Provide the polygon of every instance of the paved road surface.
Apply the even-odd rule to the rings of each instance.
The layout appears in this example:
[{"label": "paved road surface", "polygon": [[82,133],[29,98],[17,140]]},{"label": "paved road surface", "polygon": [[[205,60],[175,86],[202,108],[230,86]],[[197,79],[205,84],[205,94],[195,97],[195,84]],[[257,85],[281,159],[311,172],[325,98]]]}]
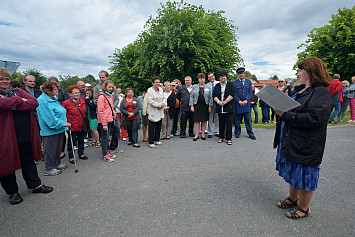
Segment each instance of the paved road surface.
[{"label": "paved road surface", "polygon": [[33,194],[27,190],[20,174],[17,175],[21,194],[25,202],[15,206],[10,205],[3,190],[0,191],[0,236],[354,236],[354,174],[355,154],[354,143],[355,127],[328,128],[328,138],[320,176],[319,186],[311,203],[312,216],[299,220],[292,220],[285,217],[284,210],[276,207],[276,202],[288,196],[288,186],[275,170],[275,151],[272,147],[274,130],[259,129],[255,131],[257,141],[246,138],[244,130],[240,139],[233,139],[233,146],[217,143],[215,138],[193,142],[191,138],[182,139],[174,137],[155,149],[150,149],[145,142],[138,150],[121,141],[120,145],[124,150],[114,163],[105,163],[100,158],[101,149],[87,148],[88,161],[78,160],[79,173],[75,173],[73,164],[59,176],[51,177],[43,177],[43,162],[38,163],[38,167],[43,183],[55,187],[51,194]]}]

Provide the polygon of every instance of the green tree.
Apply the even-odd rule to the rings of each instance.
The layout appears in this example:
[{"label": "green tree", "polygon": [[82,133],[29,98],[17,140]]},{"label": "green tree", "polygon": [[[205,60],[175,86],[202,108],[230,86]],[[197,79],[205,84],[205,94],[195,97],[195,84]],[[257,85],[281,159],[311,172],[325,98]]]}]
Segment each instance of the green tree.
[{"label": "green tree", "polygon": [[[24,71],[23,70],[23,75],[31,75],[35,77],[36,79],[36,84],[35,86],[38,90],[42,84],[43,85],[44,82],[47,81],[47,77],[46,76],[42,74],[40,70],[33,68],[31,68]],[[21,87],[25,86],[24,85],[23,80],[21,80]]]},{"label": "green tree", "polygon": [[21,84],[23,84],[23,74],[20,72],[15,71],[11,76],[11,80],[12,80],[19,82]]},{"label": "green tree", "polygon": [[[331,75],[336,73],[340,74],[342,79],[350,80],[351,77],[355,75],[355,21],[355,6],[350,9],[347,8],[339,9],[336,15],[333,14],[328,24],[318,28],[314,28],[308,35],[308,38],[305,43],[301,44],[297,49],[306,48],[298,54],[298,59],[299,61],[311,56],[315,56],[321,58],[326,65],[328,70]],[[296,64],[293,68],[296,69]]]},{"label": "green tree", "polygon": [[89,81],[93,82],[97,82],[97,81],[93,75],[90,74],[84,77],[84,79],[87,79]]},{"label": "green tree", "polygon": [[274,75],[270,77],[269,80],[279,80],[278,76],[276,75]]},{"label": "green tree", "polygon": [[136,86],[146,89],[150,85],[150,77],[157,75],[161,76],[163,81],[177,79],[183,80],[186,75],[190,75],[196,83],[196,77],[198,73],[218,72],[222,70],[231,72],[236,69],[236,65],[243,63],[237,44],[236,27],[228,19],[223,16],[224,11],[207,11],[201,6],[195,6],[182,1],[180,2],[168,2],[161,4],[161,8],[157,10],[157,16],[149,18],[145,26],[145,30],[139,35],[137,40],[122,49],[116,49],[111,61],[112,67],[109,69],[114,72],[112,76],[115,82],[124,85],[129,85],[135,88]]},{"label": "green tree", "polygon": [[77,85],[77,82],[80,81],[84,81],[86,83],[91,83],[89,84],[93,85],[92,81],[85,77],[83,78],[81,78],[77,76],[63,75],[59,75],[58,80],[59,78],[60,84],[60,88],[66,91],[67,91],[68,87],[73,85]]}]

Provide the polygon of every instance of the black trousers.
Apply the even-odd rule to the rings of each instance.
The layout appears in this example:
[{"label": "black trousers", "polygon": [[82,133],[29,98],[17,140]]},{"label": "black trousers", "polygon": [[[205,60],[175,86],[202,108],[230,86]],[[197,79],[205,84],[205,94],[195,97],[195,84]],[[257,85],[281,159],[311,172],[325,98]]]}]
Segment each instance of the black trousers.
[{"label": "black trousers", "polygon": [[[28,189],[32,189],[36,188],[41,185],[41,181],[39,177],[38,176],[37,168],[35,163],[33,157],[31,142],[30,141],[25,143],[21,144],[18,145],[22,175],[25,181],[28,188]],[[7,176],[0,178],[0,182],[5,191],[8,195],[12,195],[13,194],[18,193],[18,186],[16,180],[15,172]]]},{"label": "black trousers", "polygon": [[219,118],[219,138],[221,139],[232,140],[232,129],[233,125],[234,113],[220,113],[218,114]]},{"label": "black trousers", "polygon": [[186,135],[186,132],[187,120],[189,120],[189,134],[190,136],[194,134],[193,129],[194,128],[193,113],[190,111],[181,111],[180,126],[180,136],[182,135]]},{"label": "black trousers", "polygon": [[149,136],[149,144],[154,144],[155,141],[159,141],[160,139],[160,133],[162,124],[162,120],[161,120],[157,122],[153,122],[149,120],[148,134]]}]

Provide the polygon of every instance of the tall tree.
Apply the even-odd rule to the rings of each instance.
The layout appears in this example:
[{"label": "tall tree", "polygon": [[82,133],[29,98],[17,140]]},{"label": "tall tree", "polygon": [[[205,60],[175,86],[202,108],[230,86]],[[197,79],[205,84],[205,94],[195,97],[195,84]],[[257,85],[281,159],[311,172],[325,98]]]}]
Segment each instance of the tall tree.
[{"label": "tall tree", "polygon": [[310,33],[306,42],[300,45],[298,49],[305,47],[303,51],[298,54],[298,59],[301,60],[311,56],[316,56],[322,59],[327,66],[329,73],[332,74],[339,73],[342,79],[350,80],[351,77],[355,75],[355,5],[350,9],[347,8],[339,9],[336,15],[333,14],[328,24],[318,28],[314,28]]},{"label": "tall tree", "polygon": [[207,11],[201,6],[194,6],[183,1],[179,2],[169,2],[161,4],[161,8],[157,10],[157,16],[149,18],[145,25],[145,29],[138,37],[136,41],[122,49],[116,49],[111,61],[112,67],[110,68],[114,73],[113,77],[116,82],[125,85],[133,85],[137,82],[138,86],[146,87],[150,85],[150,78],[155,75],[161,76],[163,81],[177,79],[182,79],[187,75],[192,76],[193,80],[197,81],[196,77],[198,73],[217,72],[223,70],[231,72],[235,69],[236,65],[243,63],[237,44],[236,27],[228,19],[223,16],[224,11]]}]

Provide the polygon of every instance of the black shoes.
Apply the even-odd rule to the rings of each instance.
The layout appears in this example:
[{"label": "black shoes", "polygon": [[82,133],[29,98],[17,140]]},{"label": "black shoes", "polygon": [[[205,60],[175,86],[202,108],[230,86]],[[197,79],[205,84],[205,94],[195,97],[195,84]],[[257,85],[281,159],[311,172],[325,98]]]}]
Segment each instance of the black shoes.
[{"label": "black shoes", "polygon": [[192,133],[189,134],[190,137],[194,137],[195,135]]},{"label": "black shoes", "polygon": [[186,138],[186,136],[187,135],[184,134],[180,135],[180,138]]},{"label": "black shoes", "polygon": [[206,137],[201,137],[202,140],[206,140]]},{"label": "black shoes", "polygon": [[193,140],[193,141],[197,141],[199,139],[199,135],[198,137],[194,137]]},{"label": "black shoes", "polygon": [[38,188],[37,189],[33,189],[33,191],[31,192],[36,193],[49,193],[53,191],[53,188],[48,186],[42,185]]},{"label": "black shoes", "polygon": [[89,158],[87,156],[83,155],[78,157],[80,158],[79,159],[87,160]]},{"label": "black shoes", "polygon": [[212,138],[213,136],[212,135],[208,135],[208,138]]},{"label": "black shoes", "polygon": [[20,197],[19,193],[15,193],[17,194],[13,194],[9,196],[9,200],[11,205],[15,205],[21,203],[23,200],[21,196]]},{"label": "black shoes", "polygon": [[254,136],[250,136],[249,134],[249,138],[253,140],[256,140],[256,137]]},{"label": "black shoes", "polygon": [[236,134],[235,133],[235,138],[239,138],[241,136]]}]

